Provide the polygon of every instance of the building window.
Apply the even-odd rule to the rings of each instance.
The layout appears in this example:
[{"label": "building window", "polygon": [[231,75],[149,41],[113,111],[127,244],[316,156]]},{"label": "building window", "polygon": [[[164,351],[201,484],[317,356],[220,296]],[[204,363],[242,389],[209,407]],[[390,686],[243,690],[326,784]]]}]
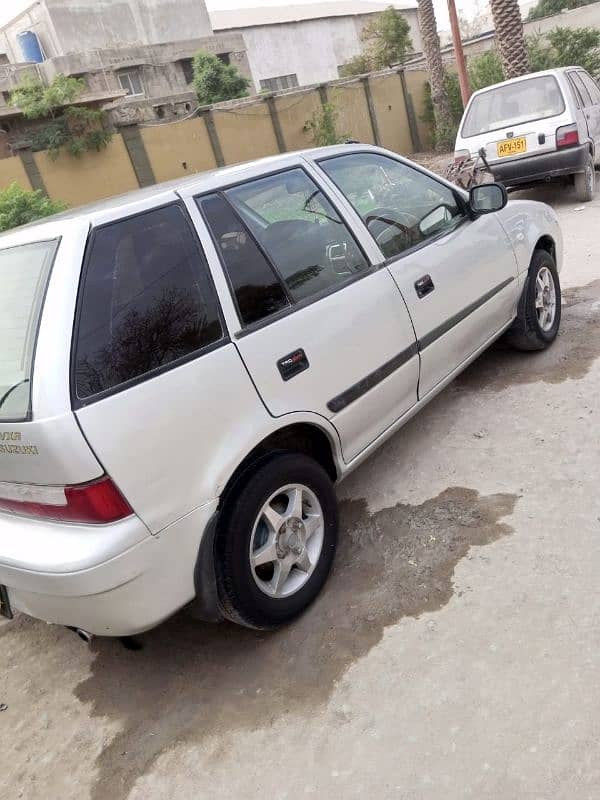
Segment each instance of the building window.
[{"label": "building window", "polygon": [[296,73],[260,80],[260,84],[261,90],[274,91],[297,87],[299,85]]},{"label": "building window", "polygon": [[216,55],[218,56],[217,57],[222,63],[226,65],[230,65],[231,61],[230,57],[230,53],[220,53]]},{"label": "building window", "polygon": [[181,66],[184,77],[185,82],[189,85],[193,82],[194,73],[193,66],[193,59],[183,59],[179,62]]},{"label": "building window", "polygon": [[125,90],[128,96],[144,95],[143,87],[139,70],[131,70],[133,71],[122,72],[118,73],[119,82],[123,90]]}]

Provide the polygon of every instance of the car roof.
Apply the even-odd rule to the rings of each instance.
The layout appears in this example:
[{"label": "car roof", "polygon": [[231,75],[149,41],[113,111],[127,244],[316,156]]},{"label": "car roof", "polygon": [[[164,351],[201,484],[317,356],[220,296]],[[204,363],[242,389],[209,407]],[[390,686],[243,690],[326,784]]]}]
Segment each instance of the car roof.
[{"label": "car roof", "polygon": [[575,65],[572,66],[569,66],[539,71],[530,73],[485,87],[473,93],[474,96],[484,93],[496,88],[521,82],[529,79],[533,77],[542,77],[547,75],[551,75],[555,76],[560,74],[564,74],[566,71],[576,69],[583,69]]},{"label": "car roof", "polygon": [[370,145],[353,145],[347,144],[301,150],[263,158],[197,173],[188,177],[171,180],[61,212],[50,217],[24,225],[0,235],[0,248],[9,247],[22,242],[54,238],[73,228],[101,224],[109,219],[127,216],[138,212],[144,208],[174,201],[179,195],[188,196],[215,190],[224,186],[301,163],[304,158],[325,157],[332,155],[368,149],[377,149]]}]

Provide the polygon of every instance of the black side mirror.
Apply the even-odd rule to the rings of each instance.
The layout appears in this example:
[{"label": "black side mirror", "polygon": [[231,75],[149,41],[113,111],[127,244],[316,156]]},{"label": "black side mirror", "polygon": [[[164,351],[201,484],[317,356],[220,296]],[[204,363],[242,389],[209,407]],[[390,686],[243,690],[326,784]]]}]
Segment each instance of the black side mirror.
[{"label": "black side mirror", "polygon": [[505,207],[508,201],[508,195],[505,187],[497,183],[492,183],[488,184],[484,184],[473,187],[470,191],[469,205],[471,210],[475,215],[479,215],[496,212]]}]

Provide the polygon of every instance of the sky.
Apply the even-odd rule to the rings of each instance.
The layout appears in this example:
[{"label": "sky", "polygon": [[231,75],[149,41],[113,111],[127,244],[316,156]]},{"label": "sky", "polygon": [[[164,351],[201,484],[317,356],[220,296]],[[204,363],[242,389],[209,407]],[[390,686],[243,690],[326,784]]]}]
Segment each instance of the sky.
[{"label": "sky", "polygon": [[[209,10],[224,9],[246,7],[289,5],[290,0],[253,0],[205,0]],[[31,0],[0,0],[0,26],[17,14],[33,2]],[[438,29],[444,30],[449,28],[446,0],[434,0]],[[477,7],[477,0],[456,0],[457,9],[464,11],[466,17],[472,16],[473,12]],[[296,4],[308,2],[316,2],[316,0],[291,0]]]}]

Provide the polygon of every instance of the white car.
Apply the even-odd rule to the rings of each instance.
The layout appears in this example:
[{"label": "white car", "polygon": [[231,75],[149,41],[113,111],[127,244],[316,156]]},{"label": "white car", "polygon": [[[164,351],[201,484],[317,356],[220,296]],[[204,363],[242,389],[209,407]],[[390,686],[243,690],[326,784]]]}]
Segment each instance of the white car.
[{"label": "white car", "polygon": [[592,200],[595,186],[595,166],[600,163],[600,89],[590,75],[580,67],[573,66],[535,73],[490,86],[473,94],[464,112],[455,146],[455,161],[477,156],[482,150],[495,178],[510,188],[525,187],[555,179],[569,180],[574,183],[577,199],[582,202]]},{"label": "white car", "polygon": [[554,211],[541,203],[507,200],[504,188],[494,184],[473,188],[471,195],[393,153],[373,147],[344,145],[276,157],[207,173],[70,212],[0,236],[0,596],[2,613],[9,618],[14,610],[97,635],[127,635],[153,627],[190,602],[203,619],[226,617],[250,626],[269,628],[287,622],[306,608],[322,588],[334,559],[338,522],[334,484],[350,472],[504,332],[520,349],[543,349],[556,338],[560,321],[561,232]]}]

